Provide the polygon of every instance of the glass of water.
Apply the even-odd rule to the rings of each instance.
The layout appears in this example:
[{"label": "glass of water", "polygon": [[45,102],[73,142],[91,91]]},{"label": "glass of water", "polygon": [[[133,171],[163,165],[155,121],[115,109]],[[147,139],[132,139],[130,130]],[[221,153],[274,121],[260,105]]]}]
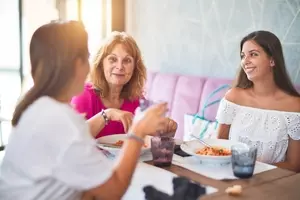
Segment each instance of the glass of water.
[{"label": "glass of water", "polygon": [[237,144],[239,145],[234,145],[231,147],[232,159],[232,167],[234,175],[239,178],[249,178],[253,176],[253,174],[255,166],[257,154],[257,148],[248,146],[249,145],[243,144]]}]

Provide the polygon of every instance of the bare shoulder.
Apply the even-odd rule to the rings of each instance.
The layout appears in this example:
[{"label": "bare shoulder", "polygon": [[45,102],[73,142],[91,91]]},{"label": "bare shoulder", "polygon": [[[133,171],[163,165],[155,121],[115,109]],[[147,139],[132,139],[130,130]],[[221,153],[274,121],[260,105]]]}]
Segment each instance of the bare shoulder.
[{"label": "bare shoulder", "polygon": [[292,112],[300,112],[300,97],[297,97],[285,94],[280,102],[281,102],[281,105],[283,105],[287,111]]},{"label": "bare shoulder", "polygon": [[294,112],[300,112],[300,97],[292,97],[291,100],[291,102],[292,100],[291,105],[294,105],[294,110],[293,108]]},{"label": "bare shoulder", "polygon": [[227,91],[227,93],[225,95],[225,99],[231,102],[238,104],[240,104],[241,99],[247,94],[246,89],[245,89],[234,87]]}]

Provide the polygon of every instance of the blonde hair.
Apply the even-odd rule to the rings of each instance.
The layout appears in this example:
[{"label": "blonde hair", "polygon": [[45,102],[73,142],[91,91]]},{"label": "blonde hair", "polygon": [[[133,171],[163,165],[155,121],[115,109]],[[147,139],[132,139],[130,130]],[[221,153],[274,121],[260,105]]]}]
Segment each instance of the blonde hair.
[{"label": "blonde hair", "polygon": [[90,76],[90,82],[92,83],[93,87],[98,93],[103,98],[107,97],[109,90],[108,83],[104,75],[103,62],[105,57],[109,55],[117,44],[122,44],[128,53],[133,57],[135,66],[133,74],[129,82],[125,84],[121,92],[120,97],[125,99],[134,100],[142,97],[143,95],[144,86],[146,79],[146,68],[143,62],[140,49],[135,41],[131,36],[124,32],[120,32],[114,31],[104,42],[102,46],[100,47],[92,65]]},{"label": "blonde hair", "polygon": [[17,105],[13,115],[12,123],[13,127],[17,125],[24,111],[36,100],[40,97],[45,96],[53,97],[54,98],[61,94],[62,90],[66,88],[74,75],[74,66],[75,62],[78,58],[88,61],[88,37],[86,32],[82,23],[75,21],[63,22],[55,21],[40,27],[35,31],[31,39],[30,46],[31,76],[32,75],[34,83],[33,87],[28,91]]}]

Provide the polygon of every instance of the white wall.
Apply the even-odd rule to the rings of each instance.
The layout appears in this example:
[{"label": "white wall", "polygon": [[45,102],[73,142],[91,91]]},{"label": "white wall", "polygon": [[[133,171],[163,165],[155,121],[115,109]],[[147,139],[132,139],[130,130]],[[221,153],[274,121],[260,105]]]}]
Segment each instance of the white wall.
[{"label": "white wall", "polygon": [[273,32],[278,36],[282,43],[288,70],[294,83],[300,84],[300,33],[299,29],[300,25],[300,0],[287,1],[283,0],[266,0],[262,1],[246,0],[146,0],[126,0],[126,29],[136,40],[143,54],[147,68],[153,70],[157,70],[168,73],[175,73],[204,76],[230,78],[234,78],[238,69],[240,60],[239,55],[239,41],[246,35],[255,30],[268,30]]}]

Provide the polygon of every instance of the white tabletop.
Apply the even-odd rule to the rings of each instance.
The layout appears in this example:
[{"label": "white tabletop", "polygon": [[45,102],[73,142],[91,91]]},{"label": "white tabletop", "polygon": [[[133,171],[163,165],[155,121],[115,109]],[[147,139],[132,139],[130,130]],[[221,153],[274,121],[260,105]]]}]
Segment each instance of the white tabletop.
[{"label": "white tabletop", "polygon": [[[141,162],[139,162],[137,166],[137,168],[134,174],[132,182],[125,195],[123,196],[122,200],[143,200],[145,199],[143,189],[146,186],[150,185],[161,191],[171,195],[173,194],[173,188],[172,179],[178,175],[176,175],[166,170]],[[207,194],[215,193],[218,190],[210,186],[206,187]]]},{"label": "white tabletop", "polygon": [[[239,179],[233,175],[232,167],[231,164],[222,165],[210,164],[202,164],[198,158],[194,156],[188,157],[183,157],[175,155],[174,154],[173,160],[173,164],[180,166],[205,176],[211,178],[218,180],[227,179]],[[276,166],[271,165],[260,162],[257,161],[255,165],[254,174],[256,174],[276,168]]]}]

